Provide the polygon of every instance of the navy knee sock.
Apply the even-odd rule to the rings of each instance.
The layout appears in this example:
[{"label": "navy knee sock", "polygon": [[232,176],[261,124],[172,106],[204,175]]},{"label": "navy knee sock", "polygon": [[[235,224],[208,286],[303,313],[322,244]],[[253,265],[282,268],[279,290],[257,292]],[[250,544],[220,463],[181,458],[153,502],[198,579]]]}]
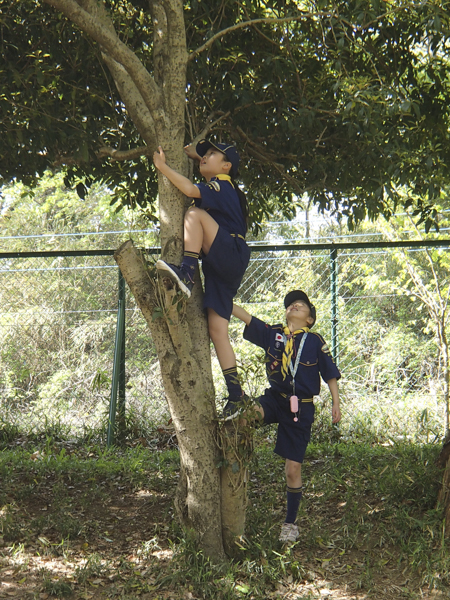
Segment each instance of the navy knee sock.
[{"label": "navy knee sock", "polygon": [[302,487],[296,488],[291,488],[287,485],[287,512],[285,522],[288,523],[294,523],[296,519],[299,507],[300,502],[302,498]]},{"label": "navy knee sock", "polygon": [[197,267],[199,257],[199,253],[185,251],[184,254],[180,269],[186,273],[191,281],[193,281],[196,267]]},{"label": "navy knee sock", "polygon": [[240,382],[238,376],[237,371],[237,367],[231,367],[231,368],[223,370],[223,374],[225,379],[229,396],[233,398],[240,397],[242,394],[242,390]]}]

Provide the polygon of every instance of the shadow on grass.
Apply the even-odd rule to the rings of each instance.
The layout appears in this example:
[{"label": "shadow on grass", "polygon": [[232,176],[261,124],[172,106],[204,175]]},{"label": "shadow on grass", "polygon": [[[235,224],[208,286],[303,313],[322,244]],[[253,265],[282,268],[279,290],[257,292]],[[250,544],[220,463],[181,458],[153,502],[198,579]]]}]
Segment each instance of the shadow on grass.
[{"label": "shadow on grass", "polygon": [[377,446],[366,443],[310,444],[303,468],[304,498],[297,518],[301,533],[298,543],[283,549],[277,539],[285,514],[284,462],[272,452],[270,433],[259,433],[252,465],[245,539],[240,540],[241,559],[222,566],[212,565],[196,547],[194,538],[177,526],[172,501],[178,477],[179,459],[177,450],[157,444],[151,449],[139,446],[108,451],[97,446],[58,442],[53,439],[9,441],[0,454],[0,570],[2,577],[0,596],[27,598],[170,598],[252,599],[282,598],[445,598],[449,592],[450,555],[442,524],[442,513],[435,505],[441,475],[436,465],[439,446],[404,444]]}]

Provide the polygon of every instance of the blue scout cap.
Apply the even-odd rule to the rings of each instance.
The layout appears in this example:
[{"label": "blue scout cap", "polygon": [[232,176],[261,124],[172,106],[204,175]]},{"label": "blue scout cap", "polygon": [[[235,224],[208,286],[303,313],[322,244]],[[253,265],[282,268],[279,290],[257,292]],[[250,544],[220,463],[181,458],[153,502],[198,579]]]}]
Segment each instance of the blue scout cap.
[{"label": "blue scout cap", "polygon": [[285,296],[284,301],[284,305],[286,309],[295,301],[300,300],[306,303],[310,309],[311,316],[316,322],[316,310],[314,305],[310,301],[306,293],[300,290],[295,290],[290,292]]},{"label": "blue scout cap", "polygon": [[230,174],[233,178],[237,176],[240,158],[238,153],[236,149],[232,144],[222,143],[213,143],[209,140],[203,139],[198,142],[196,147],[196,151],[199,156],[203,157],[206,153],[208,149],[212,147],[218,150],[224,154],[232,166],[230,170]]}]

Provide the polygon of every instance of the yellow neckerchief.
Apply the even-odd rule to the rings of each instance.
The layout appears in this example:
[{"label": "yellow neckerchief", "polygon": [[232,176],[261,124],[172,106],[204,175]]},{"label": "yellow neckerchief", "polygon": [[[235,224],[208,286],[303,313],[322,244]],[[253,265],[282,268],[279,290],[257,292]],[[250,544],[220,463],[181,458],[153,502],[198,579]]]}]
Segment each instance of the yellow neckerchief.
[{"label": "yellow neckerchief", "polygon": [[304,327],[291,333],[287,326],[282,330],[286,337],[286,341],[284,350],[282,356],[282,360],[281,373],[283,376],[283,381],[286,377],[288,372],[289,365],[291,364],[294,348],[294,340],[296,335],[300,333],[308,333],[310,329],[309,327]]},{"label": "yellow neckerchief", "polygon": [[217,179],[227,181],[234,187],[233,183],[230,176],[226,174],[219,174],[215,176],[213,176]]}]

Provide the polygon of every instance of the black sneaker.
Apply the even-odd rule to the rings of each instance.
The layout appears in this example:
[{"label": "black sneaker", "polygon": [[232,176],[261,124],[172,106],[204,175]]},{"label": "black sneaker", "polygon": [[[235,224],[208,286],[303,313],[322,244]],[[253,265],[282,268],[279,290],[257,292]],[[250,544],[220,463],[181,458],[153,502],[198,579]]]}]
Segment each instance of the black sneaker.
[{"label": "black sneaker", "polygon": [[229,397],[227,402],[223,410],[222,417],[222,421],[230,421],[235,418],[243,411],[245,407],[245,403],[248,402],[249,398],[246,394],[240,395],[242,396]]},{"label": "black sneaker", "polygon": [[180,269],[180,267],[162,260],[158,260],[156,263],[156,267],[163,277],[164,276],[169,277],[173,282],[177,284],[181,291],[190,299],[192,289],[194,284],[194,283],[185,272]]}]

